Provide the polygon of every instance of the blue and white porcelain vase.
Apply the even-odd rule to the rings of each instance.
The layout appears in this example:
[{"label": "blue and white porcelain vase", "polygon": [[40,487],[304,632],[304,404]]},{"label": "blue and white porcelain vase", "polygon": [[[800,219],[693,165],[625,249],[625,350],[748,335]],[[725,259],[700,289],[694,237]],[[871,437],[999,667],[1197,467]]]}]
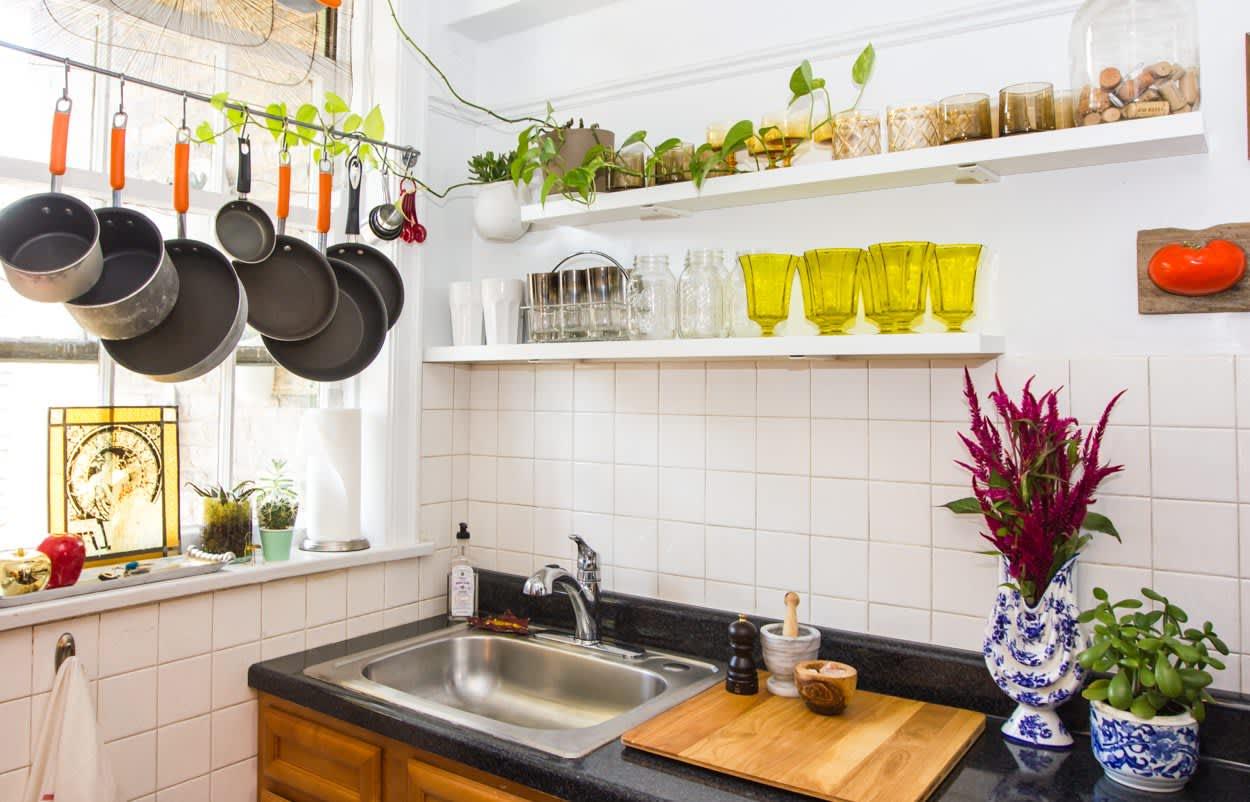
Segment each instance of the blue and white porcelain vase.
[{"label": "blue and white porcelain vase", "polygon": [[1100,701],[1091,702],[1090,714],[1091,740],[1094,754],[1109,779],[1134,789],[1155,792],[1170,792],[1180,790],[1193,775],[1198,765],[1199,739],[1199,723],[1187,712],[1175,715],[1159,716],[1145,720]]},{"label": "blue and white porcelain vase", "polygon": [[995,605],[988,622],[983,647],[984,660],[996,683],[1018,706],[1002,728],[1003,735],[1010,741],[1040,748],[1067,749],[1074,740],[1054,710],[1080,691],[1086,674],[1075,658],[1088,644],[1077,622],[1079,614],[1074,579],[1075,558],[1071,559],[1057,572],[1035,606],[1030,607],[1013,587],[1005,558],[1000,562],[999,585]]}]

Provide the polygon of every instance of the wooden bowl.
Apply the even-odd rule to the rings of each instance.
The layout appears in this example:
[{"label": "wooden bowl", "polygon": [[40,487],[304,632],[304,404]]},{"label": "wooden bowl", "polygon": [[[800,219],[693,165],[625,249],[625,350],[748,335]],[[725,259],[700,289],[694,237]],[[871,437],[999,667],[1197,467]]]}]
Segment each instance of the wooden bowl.
[{"label": "wooden bowl", "polygon": [[824,660],[811,660],[797,663],[794,676],[799,693],[810,710],[821,715],[834,715],[842,713],[855,693],[857,682],[857,672],[854,667],[840,662]]}]

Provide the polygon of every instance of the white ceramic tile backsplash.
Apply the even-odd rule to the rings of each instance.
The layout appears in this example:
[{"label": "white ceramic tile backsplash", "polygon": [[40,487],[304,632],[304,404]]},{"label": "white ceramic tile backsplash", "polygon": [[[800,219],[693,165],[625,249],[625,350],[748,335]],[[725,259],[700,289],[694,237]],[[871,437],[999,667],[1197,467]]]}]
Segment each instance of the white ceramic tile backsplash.
[{"label": "white ceramic tile backsplash", "polygon": [[[425,506],[422,525],[446,527],[448,503],[493,526],[495,544],[474,551],[503,570],[522,574],[549,560],[571,561],[567,534],[575,528],[605,555],[605,580],[612,590],[734,610],[776,611],[784,589],[797,589],[803,595],[802,617],[825,625],[974,649],[998,572],[995,559],[982,556],[981,521],[954,516],[939,505],[968,494],[965,473],[951,462],[965,456],[956,434],[966,429],[962,360],[932,361],[723,362],[478,368],[436,376],[430,410],[451,396],[453,405],[493,415],[495,452],[476,456],[495,460],[493,476],[449,488],[445,503]],[[1031,376],[1037,393],[1062,385],[1061,410],[1091,425],[1115,391],[1128,390],[1112,416],[1103,457],[1127,468],[1105,484],[1098,509],[1114,519],[1125,542],[1099,537],[1084,554],[1077,577],[1084,596],[1097,584],[1122,597],[1152,583],[1208,614],[1241,652],[1250,649],[1250,503],[1250,465],[1250,358],[1101,357],[1073,359],[1014,356],[967,363],[982,400],[991,391],[996,370],[1013,393]],[[533,503],[499,503],[506,471],[501,458],[514,426],[533,441]],[[1221,683],[1236,688],[1250,660],[1237,659]],[[507,394],[518,414],[493,413]],[[532,386],[534,413],[524,406]],[[472,400],[478,388],[492,397]]]}]

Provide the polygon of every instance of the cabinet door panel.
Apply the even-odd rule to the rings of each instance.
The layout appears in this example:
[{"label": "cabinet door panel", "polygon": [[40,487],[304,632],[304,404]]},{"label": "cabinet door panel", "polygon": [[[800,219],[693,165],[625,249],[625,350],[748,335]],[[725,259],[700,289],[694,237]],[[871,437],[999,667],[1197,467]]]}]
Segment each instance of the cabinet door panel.
[{"label": "cabinet door panel", "polygon": [[408,794],[404,802],[526,802],[526,800],[501,790],[466,778],[417,760],[408,760]]},{"label": "cabinet door panel", "polygon": [[262,731],[261,756],[264,776],[268,779],[296,790],[322,802],[380,802],[382,751],[379,747],[274,709],[268,708],[262,711]]}]

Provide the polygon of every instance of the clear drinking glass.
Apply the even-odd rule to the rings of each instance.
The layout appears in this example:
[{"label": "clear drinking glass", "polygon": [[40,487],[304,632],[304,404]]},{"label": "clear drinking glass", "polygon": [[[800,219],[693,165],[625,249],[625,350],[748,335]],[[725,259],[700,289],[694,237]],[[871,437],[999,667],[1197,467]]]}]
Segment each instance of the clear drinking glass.
[{"label": "clear drinking glass", "polygon": [[559,318],[561,338],[565,340],[585,340],[589,335],[590,327],[588,318],[590,309],[589,301],[588,272],[585,268],[560,271],[559,289],[560,293]]},{"label": "clear drinking glass", "polygon": [[866,279],[862,284],[865,314],[867,318],[877,325],[881,333],[908,332],[917,318],[925,312],[926,282],[934,256],[935,245],[930,242],[894,242],[871,245],[868,251]]},{"label": "clear drinking glass", "polygon": [[964,323],[974,313],[975,284],[983,246],[979,244],[938,244],[935,250],[935,258],[930,264],[929,286],[930,300],[934,317],[946,325],[948,331],[961,331]]},{"label": "clear drinking glass", "polygon": [[1056,130],[1056,120],[1054,89],[1052,84],[1045,82],[1033,82],[1009,85],[1000,90],[999,103],[999,131],[1001,136]]},{"label": "clear drinking glass", "polygon": [[860,268],[865,256],[863,250],[858,248],[833,248],[807,251],[799,268],[806,315],[808,320],[817,325],[821,335],[841,334],[845,325],[857,316],[860,290]]},{"label": "clear drinking glass", "polygon": [[694,249],[687,252],[686,263],[678,284],[678,323],[679,335],[683,338],[713,338],[723,336],[725,304],[721,265],[722,261],[722,251],[710,249]]},{"label": "clear drinking glass", "polygon": [[668,257],[664,255],[636,255],[628,286],[629,332],[630,339],[671,339],[676,336],[677,318],[677,283],[668,267]]},{"label": "clear drinking glass", "polygon": [[744,272],[739,258],[727,263],[724,281],[724,299],[725,303],[724,324],[726,337],[754,337],[760,335],[760,328],[749,317],[747,306],[747,296]]}]

